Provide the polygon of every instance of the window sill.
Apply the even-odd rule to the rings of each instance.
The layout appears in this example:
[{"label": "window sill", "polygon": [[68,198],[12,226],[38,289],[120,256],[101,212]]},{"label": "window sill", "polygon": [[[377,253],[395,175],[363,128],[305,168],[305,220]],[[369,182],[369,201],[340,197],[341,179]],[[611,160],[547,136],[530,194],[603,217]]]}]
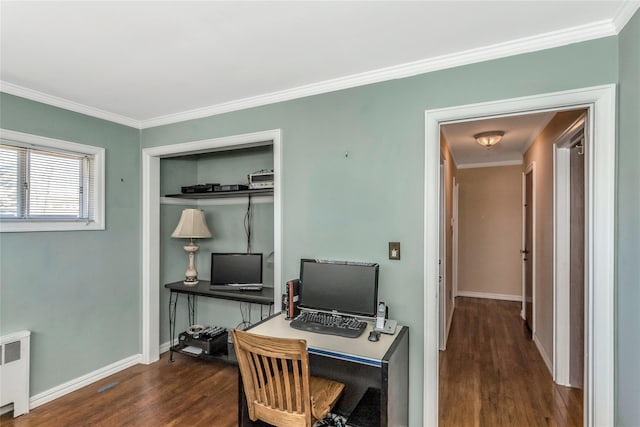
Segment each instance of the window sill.
[{"label": "window sill", "polygon": [[104,223],[93,222],[88,224],[84,222],[66,222],[40,221],[38,222],[0,222],[0,233],[11,232],[32,232],[55,231],[92,231],[105,230]]}]

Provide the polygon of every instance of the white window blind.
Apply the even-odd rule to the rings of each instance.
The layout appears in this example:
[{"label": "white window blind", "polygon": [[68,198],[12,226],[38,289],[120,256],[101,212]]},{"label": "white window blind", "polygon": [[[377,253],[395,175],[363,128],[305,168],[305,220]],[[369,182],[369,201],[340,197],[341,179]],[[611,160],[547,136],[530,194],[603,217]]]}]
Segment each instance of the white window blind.
[{"label": "white window blind", "polygon": [[95,219],[95,195],[93,190],[94,170],[94,156],[89,154],[68,152],[44,147],[26,147],[11,141],[2,141],[0,145],[0,217],[4,219],[29,220],[72,220],[89,222]]}]

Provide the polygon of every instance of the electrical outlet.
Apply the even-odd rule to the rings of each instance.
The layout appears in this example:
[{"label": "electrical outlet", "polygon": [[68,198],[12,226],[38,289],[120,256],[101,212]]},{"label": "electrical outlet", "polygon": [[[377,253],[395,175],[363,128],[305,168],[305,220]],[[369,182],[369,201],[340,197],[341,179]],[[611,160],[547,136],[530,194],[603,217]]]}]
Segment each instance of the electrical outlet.
[{"label": "electrical outlet", "polygon": [[389,259],[394,260],[400,260],[400,242],[389,242]]}]

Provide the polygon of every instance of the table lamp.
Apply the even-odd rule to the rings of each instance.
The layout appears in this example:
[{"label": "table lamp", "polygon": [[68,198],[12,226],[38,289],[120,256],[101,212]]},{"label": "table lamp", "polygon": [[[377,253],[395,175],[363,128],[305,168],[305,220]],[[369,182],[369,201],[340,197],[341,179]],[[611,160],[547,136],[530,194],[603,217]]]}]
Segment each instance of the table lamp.
[{"label": "table lamp", "polygon": [[188,255],[189,262],[185,277],[184,284],[188,286],[196,286],[199,282],[195,265],[195,254],[199,248],[197,244],[192,240],[195,238],[211,238],[212,235],[206,224],[204,213],[201,209],[183,209],[180,220],[176,228],[170,236],[174,238],[183,238],[190,239],[190,242],[183,247]]}]

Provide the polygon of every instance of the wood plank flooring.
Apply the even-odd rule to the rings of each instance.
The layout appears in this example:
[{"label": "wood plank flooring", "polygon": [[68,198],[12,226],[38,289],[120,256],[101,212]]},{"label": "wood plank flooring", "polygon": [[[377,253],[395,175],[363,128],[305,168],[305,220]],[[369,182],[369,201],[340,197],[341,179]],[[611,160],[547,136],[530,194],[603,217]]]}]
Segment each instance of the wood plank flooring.
[{"label": "wood plank flooring", "polygon": [[516,302],[465,298],[458,297],[446,351],[440,353],[439,413],[440,427],[481,426],[559,426],[582,426],[583,421],[582,390],[559,386],[553,383],[552,378],[529,333],[520,316],[521,304]]},{"label": "wood plank flooring", "polygon": [[[458,298],[447,348],[440,356],[439,410],[441,427],[554,426],[582,426],[582,391],[555,385],[519,315],[520,303],[464,298]],[[150,365],[137,365],[32,410],[29,414],[13,419],[10,412],[0,418],[1,427],[80,426],[200,426],[231,427],[237,425],[237,367],[221,363],[201,361],[176,353],[174,363],[169,365],[166,352],[159,361]]]},{"label": "wood plank flooring", "polygon": [[[70,426],[208,426],[233,427],[237,425],[238,372],[236,367],[219,362],[206,362],[184,355],[174,354],[175,363],[168,363],[168,353],[164,353],[159,361],[149,365],[137,365],[34,409],[28,414],[13,419],[11,413],[3,415],[0,419],[1,427]],[[100,390],[115,383],[111,388]]]}]

